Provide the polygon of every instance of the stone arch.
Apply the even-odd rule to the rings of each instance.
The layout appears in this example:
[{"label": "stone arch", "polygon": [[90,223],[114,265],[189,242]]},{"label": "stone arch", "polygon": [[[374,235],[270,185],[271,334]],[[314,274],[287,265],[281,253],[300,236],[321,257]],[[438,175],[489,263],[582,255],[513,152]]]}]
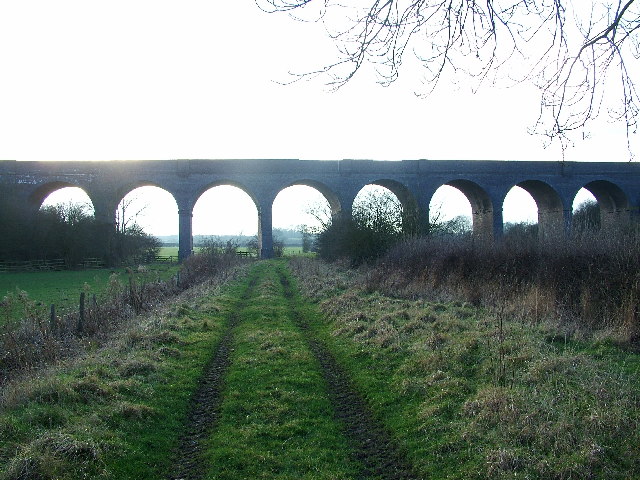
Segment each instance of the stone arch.
[{"label": "stone arch", "polygon": [[539,180],[524,180],[515,185],[529,193],[535,202],[538,210],[538,235],[539,239],[545,239],[560,238],[564,235],[566,222],[565,215],[565,210],[562,199],[557,191],[547,183]]},{"label": "stone arch", "polygon": [[[164,195],[169,195],[173,202],[172,208],[177,208],[178,204],[175,196],[171,190],[156,182],[144,181],[131,183],[117,190],[114,214],[114,218],[118,218],[120,215],[126,213],[120,211],[125,200],[132,193],[139,189],[147,187],[151,187],[162,191]],[[156,206],[152,201],[149,205],[152,212]],[[131,199],[136,204],[139,199]],[[176,214],[175,221],[178,222],[177,212]],[[158,200],[156,197],[154,201]]]},{"label": "stone arch", "polygon": [[336,192],[335,192],[325,184],[319,181],[303,179],[304,180],[297,180],[285,186],[278,191],[278,193],[291,186],[300,185],[307,186],[316,190],[323,195],[329,204],[332,216],[338,215],[342,210],[342,204]]},{"label": "stone arch", "polygon": [[135,190],[142,187],[154,187],[162,189],[168,193],[177,201],[176,197],[174,193],[171,189],[164,185],[160,183],[152,181],[143,180],[141,181],[131,182],[122,185],[115,190],[115,196],[118,204],[130,193]]},{"label": "stone arch", "polygon": [[601,223],[601,228],[610,228],[621,223],[628,221],[630,217],[630,203],[628,197],[625,193],[618,185],[606,180],[594,180],[582,186],[594,195],[597,201],[600,209]]},{"label": "stone arch", "polygon": [[[187,241],[182,238],[187,236],[185,224],[188,222],[188,236],[189,248],[193,248],[192,222],[196,205],[203,199],[203,195],[219,187],[233,187],[247,196],[257,216],[257,230],[259,249],[261,250],[267,246],[271,248],[271,232],[270,227],[264,227],[265,222],[271,223],[271,213],[260,201],[261,197],[243,183],[226,178],[222,178],[205,184],[193,190],[193,196],[188,205],[183,208],[180,212],[181,218],[181,232],[186,232],[180,235],[180,241],[182,246]],[[220,209],[216,208],[216,215],[224,215],[224,211]],[[234,204],[221,204],[222,209],[226,206],[233,208]],[[244,196],[242,200],[238,199],[242,205],[246,199]],[[264,239],[265,235],[269,237],[265,243]],[[243,228],[242,233],[247,233]],[[254,230],[248,233],[253,234]],[[209,221],[207,225],[212,225]],[[235,205],[237,211],[238,205]],[[183,254],[182,257],[187,256]]]},{"label": "stone arch", "polygon": [[[342,200],[336,192],[324,183],[315,180],[304,179],[300,180],[296,180],[281,186],[273,198],[272,207],[273,212],[281,214],[283,209],[293,210],[299,210],[293,214],[307,217],[306,220],[317,227],[322,223],[330,218],[323,219],[325,213],[331,218],[335,218],[343,213],[342,206]],[[305,187],[313,191],[313,194],[307,193],[307,195],[315,195],[321,202],[325,201],[329,208],[329,211],[318,211],[311,214],[302,211],[299,204],[294,206],[294,203],[283,208],[283,202],[286,197],[282,198],[280,195],[293,187]],[[296,192],[299,194],[304,192],[304,188]],[[296,197],[296,201],[301,199]],[[276,212],[276,207],[278,207],[278,211]],[[282,222],[282,218],[278,219]]]},{"label": "stone arch", "polygon": [[228,179],[221,179],[206,184],[201,187],[194,192],[192,208],[194,206],[204,193],[214,188],[221,186],[232,186],[237,188],[241,190],[249,196],[255,205],[257,209],[259,209],[260,203],[256,195],[252,190],[242,183],[234,180]]},{"label": "stone arch", "polygon": [[[331,219],[335,219],[343,213],[341,199],[335,191],[320,181],[304,178],[291,181],[277,187],[271,203],[272,223],[272,231],[282,229],[292,229],[297,230],[299,226],[303,251],[309,251],[311,239],[310,232],[322,229],[330,223]],[[272,241],[274,248],[274,255],[276,254],[275,247],[276,241],[281,242],[284,238],[273,236]]]},{"label": "stone arch", "polygon": [[494,214],[493,202],[488,192],[478,184],[472,181],[464,179],[455,179],[442,184],[448,185],[457,189],[464,194],[471,206],[472,216],[472,232],[475,237],[483,238],[489,240],[502,233],[502,221],[501,216],[496,221]]},{"label": "stone arch", "polygon": [[470,203],[466,196],[458,189],[446,184],[439,186],[433,193],[429,201],[428,210],[430,218],[429,225],[430,230],[436,233],[440,232],[461,234],[470,233],[472,228],[471,223],[471,216],[472,208]]},{"label": "stone arch", "polygon": [[[195,215],[199,215],[200,221],[199,235],[236,234],[240,232],[253,234],[258,225],[252,222],[250,227],[247,222],[240,222],[250,210],[251,215],[260,213],[260,203],[247,189],[233,182],[215,182],[202,189],[194,199],[192,211]],[[218,225],[223,225],[226,230],[222,231],[215,231]],[[247,227],[253,230],[247,232]],[[196,225],[194,230],[199,230]],[[201,222],[206,219],[205,223]]]},{"label": "stone arch", "polygon": [[32,191],[28,198],[29,207],[35,210],[39,209],[47,197],[52,193],[63,188],[79,188],[83,190],[94,205],[94,201],[90,194],[83,186],[69,182],[58,181],[54,181],[39,185],[34,191]]},{"label": "stone arch", "polygon": [[402,206],[402,228],[405,233],[417,233],[421,229],[420,220],[421,216],[417,199],[411,190],[404,184],[396,180],[383,178],[372,181],[363,186],[362,188],[368,185],[375,185],[386,188],[396,196]]}]

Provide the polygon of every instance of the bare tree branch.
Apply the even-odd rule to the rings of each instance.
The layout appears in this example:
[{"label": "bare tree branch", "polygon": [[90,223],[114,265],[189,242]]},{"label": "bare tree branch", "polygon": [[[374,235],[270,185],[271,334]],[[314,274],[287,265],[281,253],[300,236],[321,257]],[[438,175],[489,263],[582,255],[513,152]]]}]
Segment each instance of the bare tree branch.
[{"label": "bare tree branch", "polygon": [[397,80],[407,51],[412,52],[424,68],[425,95],[431,93],[441,81],[464,77],[473,79],[478,87],[489,79],[533,83],[541,89],[540,116],[533,131],[566,145],[569,133],[582,129],[606,108],[612,120],[624,122],[628,135],[635,133],[640,106],[634,80],[638,67],[636,60],[640,57],[640,9],[636,0],[374,0],[368,2],[320,0],[255,0],[261,9],[271,12],[286,12],[299,18],[302,12],[316,11],[315,20],[322,23],[339,51],[335,61],[316,70],[294,76],[293,81],[320,75],[327,77],[327,84],[336,90],[345,85],[367,65],[374,66],[380,84],[388,85]]}]

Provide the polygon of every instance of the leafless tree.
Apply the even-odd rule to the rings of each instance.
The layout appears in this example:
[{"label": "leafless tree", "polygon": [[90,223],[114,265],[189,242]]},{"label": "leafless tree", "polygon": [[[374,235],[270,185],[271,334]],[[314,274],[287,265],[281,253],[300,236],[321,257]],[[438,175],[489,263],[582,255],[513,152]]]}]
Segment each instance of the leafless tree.
[{"label": "leafless tree", "polygon": [[374,65],[380,84],[388,85],[397,79],[407,51],[413,52],[424,68],[425,94],[431,93],[440,81],[466,76],[475,80],[475,87],[500,80],[510,82],[532,81],[541,91],[540,116],[533,131],[561,141],[564,148],[570,132],[584,129],[585,125],[604,111],[626,125],[627,137],[636,130],[639,106],[634,77],[638,73],[640,8],[635,0],[367,0],[255,0],[264,11],[286,12],[299,19],[321,22],[339,50],[335,61],[315,71],[302,74],[298,78],[325,74],[331,87],[338,88],[346,84],[366,65]]},{"label": "leafless tree", "polygon": [[138,196],[127,196],[121,200],[116,211],[116,228],[117,232],[123,234],[132,228],[140,231],[142,230],[138,223],[138,219],[142,216],[149,205],[146,203],[142,204]]}]

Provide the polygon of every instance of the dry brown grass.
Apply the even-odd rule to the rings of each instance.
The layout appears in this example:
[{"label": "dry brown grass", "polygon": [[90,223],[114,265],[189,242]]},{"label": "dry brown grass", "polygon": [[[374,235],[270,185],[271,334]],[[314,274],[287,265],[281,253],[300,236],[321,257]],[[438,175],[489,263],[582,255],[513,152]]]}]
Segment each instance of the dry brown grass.
[{"label": "dry brown grass", "polygon": [[640,237],[636,235],[617,237],[593,234],[566,241],[539,243],[504,242],[500,245],[475,244],[469,239],[451,240],[436,238],[426,238],[407,241],[392,250],[368,271],[363,281],[366,289],[409,298],[419,297],[446,300],[462,300],[478,306],[497,307],[530,322],[551,321],[577,327],[585,331],[608,331],[610,336],[630,346],[638,346],[640,341]]},{"label": "dry brown grass", "polygon": [[[546,310],[549,291],[541,286],[521,290],[539,305],[532,320],[526,306],[514,307],[519,296],[513,293],[507,306],[498,302],[495,294],[483,296],[481,304],[494,307],[473,306],[461,285],[455,285],[452,279],[463,281],[461,272],[474,273],[461,259],[448,263],[455,275],[448,280],[443,274],[434,288],[433,278],[419,274],[423,266],[411,262],[410,275],[404,279],[388,265],[385,270],[362,269],[348,277],[335,265],[314,265],[305,271],[304,260],[296,260],[297,280],[314,295],[325,316],[325,328],[344,358],[352,362],[351,374],[357,377],[371,400],[382,409],[379,414],[400,426],[395,432],[413,453],[412,458],[434,478],[534,478],[538,479],[631,478],[640,470],[640,405],[637,356],[611,344],[610,323],[585,323],[557,308],[555,294],[552,309]],[[336,288],[336,278],[350,278],[351,286],[346,290]],[[456,295],[459,301],[445,302]],[[487,289],[497,283],[488,282]],[[560,310],[566,317],[557,317]]]},{"label": "dry brown grass", "polygon": [[[0,303],[0,317],[8,316],[17,310],[23,312],[23,319],[17,324],[12,321],[0,322],[0,385],[9,379],[26,371],[32,371],[97,348],[118,332],[125,331],[126,344],[133,345],[142,341],[154,343],[174,343],[177,337],[169,332],[161,332],[162,338],[149,338],[144,332],[125,329],[136,315],[155,310],[180,293],[199,284],[223,283],[233,276],[236,268],[246,261],[234,255],[195,255],[185,262],[178,278],[165,281],[138,283],[132,273],[124,284],[116,274],[112,275],[104,296],[87,298],[83,313],[77,312],[58,313],[53,317],[37,307],[24,291],[8,294]],[[173,313],[180,315],[182,306]]]}]

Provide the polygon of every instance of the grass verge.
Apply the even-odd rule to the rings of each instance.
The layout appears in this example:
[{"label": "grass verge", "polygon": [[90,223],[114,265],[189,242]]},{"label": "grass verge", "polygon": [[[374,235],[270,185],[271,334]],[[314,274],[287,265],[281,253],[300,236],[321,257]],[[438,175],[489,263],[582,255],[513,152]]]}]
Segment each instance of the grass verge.
[{"label": "grass verge", "polygon": [[209,285],[206,290],[198,287],[182,295],[177,303],[160,314],[140,318],[115,340],[99,350],[33,377],[9,383],[3,388],[0,407],[0,479],[13,480],[28,478],[49,479],[67,479],[90,478],[105,479],[164,478],[185,423],[190,397],[222,329],[225,309],[233,308],[234,294],[232,290],[223,295],[214,295],[218,287]]},{"label": "grass verge", "polygon": [[640,470],[640,356],[621,350],[609,341],[579,340],[546,324],[533,324],[515,320],[502,312],[489,312],[464,303],[444,303],[396,298],[356,288],[357,283],[345,284],[348,280],[343,273],[315,263],[307,263],[300,259],[293,266],[302,291],[316,293],[315,299],[325,316],[323,321],[309,323],[314,333],[325,342],[367,400],[375,415],[382,419],[421,477],[436,479],[532,478],[541,479],[599,478],[616,479],[634,478]]},{"label": "grass verge", "polygon": [[235,333],[234,347],[225,387],[219,422],[208,443],[207,457],[212,466],[207,478],[242,479],[250,478],[313,479],[355,478],[361,466],[353,459],[351,450],[333,414],[333,410],[319,366],[292,320],[288,303],[283,291],[274,262],[262,262],[255,268],[260,279],[253,295],[247,299],[245,308],[239,313],[242,319]]}]

